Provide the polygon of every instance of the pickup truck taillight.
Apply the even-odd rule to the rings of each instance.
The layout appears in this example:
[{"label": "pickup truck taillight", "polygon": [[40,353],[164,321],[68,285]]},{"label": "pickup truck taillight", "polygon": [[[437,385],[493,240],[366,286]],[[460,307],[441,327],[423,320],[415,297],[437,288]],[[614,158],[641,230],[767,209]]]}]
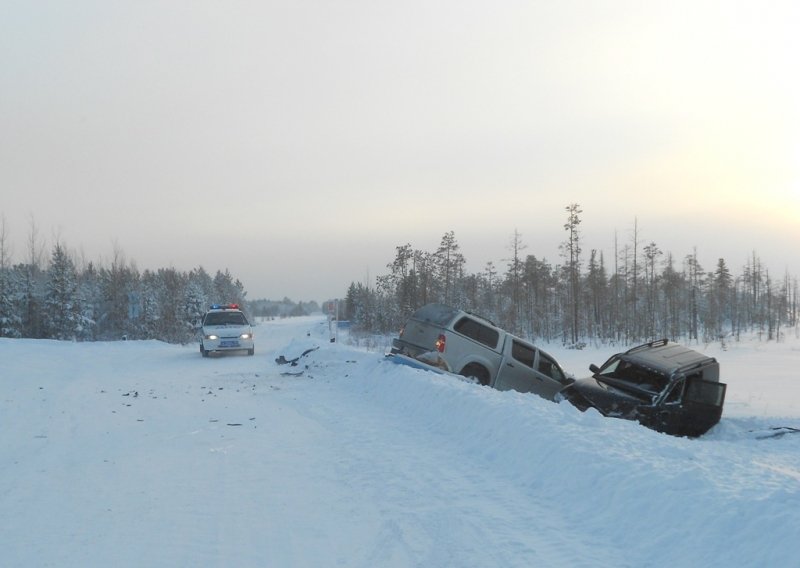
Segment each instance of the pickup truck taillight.
[{"label": "pickup truck taillight", "polygon": [[444,353],[445,352],[446,342],[446,338],[444,334],[440,334],[437,339],[435,343],[436,350],[440,353]]}]

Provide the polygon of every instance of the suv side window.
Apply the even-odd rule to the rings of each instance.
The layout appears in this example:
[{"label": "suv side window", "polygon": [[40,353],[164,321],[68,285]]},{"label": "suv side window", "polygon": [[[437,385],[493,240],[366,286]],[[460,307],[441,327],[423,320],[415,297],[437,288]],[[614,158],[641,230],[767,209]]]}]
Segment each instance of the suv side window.
[{"label": "suv side window", "polygon": [[499,332],[468,317],[464,317],[454,325],[454,330],[459,333],[468,337],[495,350],[499,341]]}]

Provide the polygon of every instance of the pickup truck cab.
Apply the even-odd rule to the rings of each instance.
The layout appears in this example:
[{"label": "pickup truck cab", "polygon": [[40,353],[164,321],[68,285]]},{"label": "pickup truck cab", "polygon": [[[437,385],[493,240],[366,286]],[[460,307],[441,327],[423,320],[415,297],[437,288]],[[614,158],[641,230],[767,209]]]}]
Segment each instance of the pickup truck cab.
[{"label": "pickup truck cab", "polygon": [[404,355],[431,364],[449,372],[472,378],[481,384],[501,390],[511,390],[534,393],[552,401],[557,393],[571,382],[554,358],[528,342],[512,335],[480,316],[441,304],[429,304],[414,312],[401,331],[399,338],[393,340],[391,353]]}]

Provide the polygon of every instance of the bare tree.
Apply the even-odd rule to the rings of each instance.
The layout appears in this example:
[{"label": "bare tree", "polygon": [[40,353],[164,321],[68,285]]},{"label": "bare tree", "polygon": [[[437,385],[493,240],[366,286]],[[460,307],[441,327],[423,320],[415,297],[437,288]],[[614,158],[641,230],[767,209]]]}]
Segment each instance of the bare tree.
[{"label": "bare tree", "polygon": [[457,242],[453,231],[449,231],[443,235],[440,245],[434,256],[436,260],[436,270],[441,291],[441,298],[444,303],[457,305],[460,303],[457,292],[457,285],[459,278],[463,276],[463,272],[465,260],[460,251],[460,247]]},{"label": "bare tree", "polygon": [[587,278],[587,330],[591,338],[607,335],[607,290],[608,284],[602,252],[598,261],[598,252],[595,248],[591,250]]},{"label": "bare tree", "polygon": [[652,242],[643,248],[646,261],[645,272],[645,279],[647,294],[646,318],[647,324],[645,334],[648,339],[655,339],[656,327],[658,293],[656,267],[656,260],[663,252]]},{"label": "bare tree", "polygon": [[24,305],[23,316],[23,332],[26,337],[39,338],[43,335],[41,316],[41,299],[43,295],[42,287],[43,245],[39,239],[39,230],[34,217],[31,213],[29,220],[29,230],[27,243],[28,247],[28,258],[25,266],[23,280],[23,301]]},{"label": "bare tree", "polygon": [[508,247],[512,254],[511,258],[505,259],[508,263],[507,284],[510,294],[511,303],[507,314],[511,329],[517,333],[521,332],[522,294],[522,280],[524,265],[521,253],[527,247],[523,244],[521,233],[515,229]]},{"label": "bare tree", "polygon": [[42,269],[44,262],[44,243],[39,240],[39,229],[37,224],[33,215],[31,214],[29,218],[29,230],[27,243],[28,247],[28,264],[38,270]]},{"label": "bare tree", "polygon": [[497,315],[497,271],[492,261],[488,261],[484,269],[483,277],[480,281],[482,285],[482,293],[480,297],[482,308],[488,317],[495,318]]},{"label": "bare tree", "polygon": [[639,282],[638,257],[639,241],[640,237],[638,225],[638,218],[634,218],[634,225],[632,233],[632,254],[631,293],[630,302],[631,300],[632,315],[631,320],[633,336],[635,340],[641,339],[642,335],[639,311]]},{"label": "bare tree", "polygon": [[562,253],[567,263],[565,268],[567,272],[569,286],[568,303],[570,307],[570,337],[573,344],[578,344],[580,332],[579,325],[580,303],[580,256],[581,252],[580,241],[580,233],[578,227],[581,222],[579,215],[583,212],[577,203],[572,203],[564,209],[569,213],[564,228],[568,234],[567,240],[561,245]]},{"label": "bare tree", "polygon": [[11,262],[11,250],[8,238],[8,233],[5,215],[0,213],[0,270],[9,269]]},{"label": "bare tree", "polygon": [[700,316],[699,305],[699,301],[701,283],[703,276],[703,270],[698,261],[697,256],[697,250],[695,246],[692,255],[688,256],[686,260],[687,266],[687,274],[689,290],[689,340],[693,339],[697,341],[699,337],[699,320]]}]

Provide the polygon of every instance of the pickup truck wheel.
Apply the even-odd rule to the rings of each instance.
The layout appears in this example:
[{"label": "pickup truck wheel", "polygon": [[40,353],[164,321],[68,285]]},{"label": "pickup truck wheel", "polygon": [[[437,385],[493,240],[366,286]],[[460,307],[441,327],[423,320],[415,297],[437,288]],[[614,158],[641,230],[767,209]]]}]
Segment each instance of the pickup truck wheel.
[{"label": "pickup truck wheel", "polygon": [[489,385],[489,378],[490,380],[489,372],[482,366],[478,364],[472,363],[464,367],[459,374],[466,377],[473,379],[478,383],[484,386]]}]

